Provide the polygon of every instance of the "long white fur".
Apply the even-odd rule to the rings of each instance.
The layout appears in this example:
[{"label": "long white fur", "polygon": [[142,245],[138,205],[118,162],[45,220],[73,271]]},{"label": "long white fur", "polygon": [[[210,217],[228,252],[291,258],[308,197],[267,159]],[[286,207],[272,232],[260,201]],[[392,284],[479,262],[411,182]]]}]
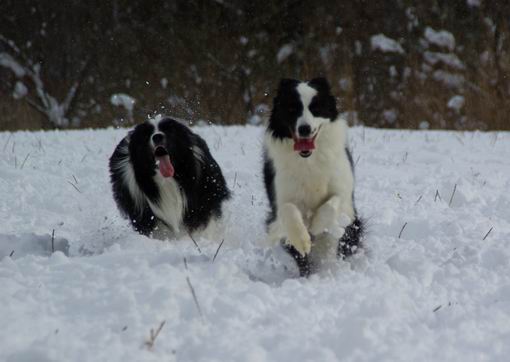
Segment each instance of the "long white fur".
[{"label": "long white fur", "polygon": [[[127,144],[126,146],[120,149],[120,150],[124,157],[115,165],[121,172],[123,181],[128,188],[129,192],[133,198],[136,207],[138,211],[142,211],[145,204],[145,197],[143,193],[139,187],[136,181],[134,170],[129,158],[129,152]],[[127,136],[127,140],[129,143],[129,136]]]},{"label": "long white fur", "polygon": [[150,207],[154,213],[159,219],[163,220],[166,226],[171,228],[171,232],[177,237],[180,233],[180,228],[182,224],[183,217],[186,206],[186,200],[173,177],[166,178],[161,175],[158,169],[154,178],[155,181],[158,186],[160,194],[160,203],[154,203],[148,200]]},{"label": "long white fur", "polygon": [[[303,115],[308,123],[320,129],[316,139],[316,148],[310,157],[303,158],[293,150],[293,140],[289,139],[280,140],[272,137],[268,131],[265,136],[265,146],[275,169],[275,196],[278,213],[275,220],[269,227],[269,239],[274,243],[284,238],[303,255],[309,254],[311,247],[311,241],[309,232],[314,235],[333,230],[337,227],[336,223],[344,216],[351,223],[354,219],[354,209],[352,199],[354,179],[350,164],[345,151],[347,140],[347,122],[340,118],[333,122],[323,118],[315,118],[310,114]],[[307,85],[299,84],[298,89],[304,106],[309,113],[308,106],[314,94],[306,88],[314,89]]]}]

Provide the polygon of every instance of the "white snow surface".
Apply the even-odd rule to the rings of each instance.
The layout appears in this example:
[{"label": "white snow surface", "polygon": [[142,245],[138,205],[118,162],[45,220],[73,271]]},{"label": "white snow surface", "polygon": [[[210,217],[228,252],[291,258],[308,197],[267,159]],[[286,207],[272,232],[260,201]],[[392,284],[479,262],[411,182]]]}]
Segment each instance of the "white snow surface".
[{"label": "white snow surface", "polygon": [[378,34],[371,37],[371,50],[378,50],[382,52],[386,52],[403,54],[404,50],[400,44],[395,40],[386,36],[383,34]]},{"label": "white snow surface", "polygon": [[[308,279],[299,279],[293,262],[277,247],[271,249],[265,243],[264,221],[267,209],[261,173],[261,127],[233,127],[205,126],[194,129],[207,140],[233,191],[233,200],[226,206],[225,217],[217,232],[208,239],[194,236],[203,253],[199,253],[189,238],[164,242],[137,235],[120,216],[111,196],[107,166],[109,155],[127,130],[98,130],[0,133],[0,361],[480,361],[504,361],[510,354],[510,164],[510,133],[499,133],[379,130],[360,128],[350,130],[350,142],[356,164],[356,204],[368,227],[364,251],[347,261],[326,260],[319,272]],[[143,344],[162,322],[166,321],[150,350]],[[194,290],[202,315],[195,304],[190,287]],[[213,263],[213,257],[223,239],[224,243]],[[55,232],[52,254],[51,231]]]}]

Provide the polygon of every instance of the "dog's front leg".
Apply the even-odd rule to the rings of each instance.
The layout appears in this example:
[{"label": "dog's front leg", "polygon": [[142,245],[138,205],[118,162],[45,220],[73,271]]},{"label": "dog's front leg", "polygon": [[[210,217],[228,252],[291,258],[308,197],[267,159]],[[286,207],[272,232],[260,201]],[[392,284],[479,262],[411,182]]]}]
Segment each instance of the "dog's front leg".
[{"label": "dog's front leg", "polygon": [[299,254],[304,257],[311,251],[311,238],[304,223],[302,215],[298,208],[293,203],[285,203],[280,209],[278,213],[278,217],[281,221],[282,225],[286,232],[289,244],[294,247]]},{"label": "dog's front leg", "polygon": [[337,221],[339,217],[339,213],[341,205],[341,198],[337,195],[335,195],[330,198],[318,208],[314,215],[311,223],[310,232],[314,235],[318,235],[324,232],[329,231],[333,231],[332,229]]}]

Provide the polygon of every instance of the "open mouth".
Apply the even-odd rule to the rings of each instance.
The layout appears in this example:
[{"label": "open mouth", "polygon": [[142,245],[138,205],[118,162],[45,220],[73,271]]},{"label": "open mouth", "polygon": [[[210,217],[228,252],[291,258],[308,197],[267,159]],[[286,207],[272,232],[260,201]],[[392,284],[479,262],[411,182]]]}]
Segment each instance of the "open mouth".
[{"label": "open mouth", "polygon": [[168,152],[165,147],[161,146],[157,146],[154,151],[154,155],[156,159],[161,175],[166,178],[169,177],[173,177],[175,173],[175,171],[169,155]]},{"label": "open mouth", "polygon": [[312,137],[307,137],[305,138],[296,136],[293,132],[294,146],[294,151],[297,151],[301,157],[306,158],[308,158],[312,153],[315,148],[315,140],[318,134],[318,130]]}]

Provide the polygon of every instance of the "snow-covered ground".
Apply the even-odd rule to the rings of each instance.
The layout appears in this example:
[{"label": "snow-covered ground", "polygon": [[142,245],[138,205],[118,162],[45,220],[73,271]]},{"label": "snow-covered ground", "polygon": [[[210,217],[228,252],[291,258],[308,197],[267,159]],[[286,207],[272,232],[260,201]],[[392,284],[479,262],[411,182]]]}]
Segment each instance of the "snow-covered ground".
[{"label": "snow-covered ground", "polygon": [[[297,279],[295,266],[280,250],[263,245],[266,205],[261,176],[261,127],[209,127],[195,128],[207,140],[234,192],[222,229],[210,240],[198,238],[201,254],[189,239],[176,241],[151,240],[134,233],[119,215],[111,196],[107,168],[108,157],[126,130],[0,133],[0,361],[476,361],[504,361],[510,353],[510,134],[394,131],[352,128],[350,138],[357,166],[357,205],[368,224],[365,252],[346,262],[327,261],[319,273],[308,279]],[[145,345],[151,329],[155,330],[165,322],[151,349]],[[221,241],[225,241],[214,262],[213,257]],[[55,233],[52,253],[51,234]]]}]

